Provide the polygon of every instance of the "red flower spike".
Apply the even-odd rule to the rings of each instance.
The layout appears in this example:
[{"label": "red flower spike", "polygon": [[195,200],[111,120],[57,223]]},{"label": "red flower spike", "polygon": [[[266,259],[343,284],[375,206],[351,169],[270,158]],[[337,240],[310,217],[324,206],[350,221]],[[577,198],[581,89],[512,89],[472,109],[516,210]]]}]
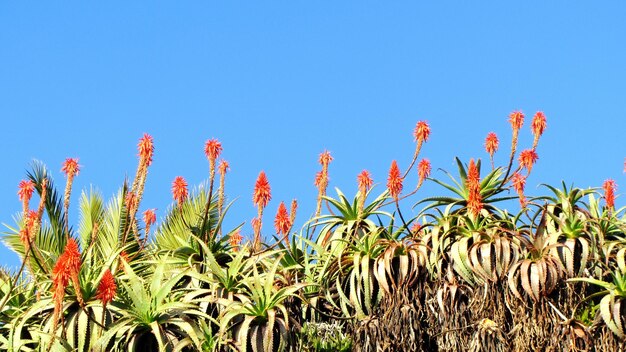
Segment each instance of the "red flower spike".
[{"label": "red flower spike", "polygon": [[185,179],[181,176],[176,176],[172,184],[172,192],[173,198],[177,203],[179,207],[182,207],[183,202],[188,198],[188,191],[187,187],[188,185]]},{"label": "red flower spike", "polygon": [[466,182],[469,195],[468,194],[467,206],[470,212],[476,216],[479,214],[483,207],[482,201],[482,197],[480,193],[480,178],[479,171],[473,159],[471,159],[468,169]]},{"label": "red flower spike", "polygon": [[265,208],[271,199],[271,188],[264,171],[261,171],[259,174],[255,184],[253,196],[253,203],[257,206],[261,208]]},{"label": "red flower spike", "polygon": [[418,187],[421,186],[421,185],[426,178],[429,177],[432,169],[430,161],[427,159],[423,159],[419,162],[418,167],[418,177],[419,175]]},{"label": "red flower spike", "polygon": [[210,160],[209,161],[215,162],[223,149],[221,143],[216,139],[211,139],[206,141],[205,145],[205,149],[204,149],[206,157]]},{"label": "red flower spike", "polygon": [[76,274],[80,271],[81,261],[81,254],[77,243],[74,238],[70,238],[65,246],[65,250],[63,254],[65,256],[66,264],[68,269],[71,274]]},{"label": "red flower spike", "polygon": [[29,201],[32,197],[35,188],[35,184],[30,180],[22,180],[19,184],[17,193],[20,201],[24,202],[25,201]]},{"label": "red flower spike", "polygon": [[396,161],[393,160],[390,168],[387,183],[387,188],[389,189],[390,195],[395,199],[393,200],[398,201],[398,197],[402,190],[403,186],[402,181],[402,177]]},{"label": "red flower spike", "polygon": [[319,163],[324,167],[328,167],[329,163],[333,161],[333,157],[331,155],[329,151],[325,151],[319,155]]},{"label": "red flower spike", "polygon": [[499,141],[497,135],[493,132],[489,132],[485,140],[485,148],[486,152],[490,155],[491,159],[493,156],[498,149],[499,145]]},{"label": "red flower spike", "polygon": [[519,156],[519,161],[521,169],[522,168],[526,168],[529,174],[531,171],[533,166],[537,160],[538,156],[534,149],[528,149],[523,151],[522,151]]},{"label": "red flower spike", "polygon": [[512,128],[515,134],[516,132],[520,130],[524,122],[524,114],[520,111],[515,111],[510,114],[509,118],[509,122],[511,123]]},{"label": "red flower spike", "polygon": [[275,218],[274,223],[277,234],[287,235],[291,227],[291,221],[284,202],[280,202]]},{"label": "red flower spike", "polygon": [[517,193],[520,194],[524,193],[526,181],[526,177],[523,176],[519,173],[517,172],[512,176],[511,181],[513,186]]},{"label": "red flower spike", "polygon": [[238,248],[237,248],[240,244],[243,238],[241,235],[241,233],[240,229],[237,229],[236,231],[229,235],[229,243],[234,250],[237,251]]},{"label": "red flower spike", "polygon": [[104,307],[111,302],[114,298],[116,294],[117,287],[115,282],[115,278],[108,268],[103,275],[101,280],[98,286],[97,293],[96,297],[101,300]]},{"label": "red flower spike", "polygon": [[547,126],[546,122],[546,118],[543,112],[539,111],[534,116],[532,122],[532,132],[535,137],[535,138],[539,138],[544,132]]},{"label": "red flower spike", "polygon": [[359,191],[363,192],[361,193],[366,193],[372,187],[373,183],[373,181],[370,174],[367,170],[363,170],[357,177],[358,187]]},{"label": "red flower spike", "polygon": [[138,154],[142,163],[149,167],[152,162],[152,159],[154,151],[153,137],[146,133],[140,139],[138,145]]},{"label": "red flower spike", "polygon": [[80,170],[80,167],[78,163],[78,158],[67,158],[63,164],[62,167],[61,171],[65,173],[69,179],[70,178],[71,178],[78,174]]},{"label": "red flower spike", "polygon": [[156,222],[156,216],[155,209],[147,209],[143,214],[143,220],[146,225],[148,227],[152,225]]},{"label": "red flower spike", "polygon": [[414,137],[416,142],[421,143],[426,142],[428,139],[430,135],[430,128],[427,122],[425,121],[419,121],[416,125],[415,129],[414,130]]},{"label": "red flower spike", "polygon": [[229,169],[230,169],[229,164],[226,160],[221,160],[220,165],[219,163],[218,170],[219,172],[222,176],[226,174]]},{"label": "red flower spike", "polygon": [[609,179],[605,181],[604,182],[602,187],[604,191],[604,196],[606,204],[606,208],[613,209],[615,204],[615,198],[616,184],[614,180],[610,179]]}]

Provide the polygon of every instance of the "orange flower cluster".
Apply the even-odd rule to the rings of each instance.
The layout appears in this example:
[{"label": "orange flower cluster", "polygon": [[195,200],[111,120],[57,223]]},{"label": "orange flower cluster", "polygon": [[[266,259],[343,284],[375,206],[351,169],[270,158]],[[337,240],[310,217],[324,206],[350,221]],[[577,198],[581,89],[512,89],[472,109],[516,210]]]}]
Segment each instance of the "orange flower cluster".
[{"label": "orange flower cluster", "polygon": [[134,194],[127,200],[129,201],[127,205],[129,213],[129,217],[131,220],[131,226],[134,230],[137,236],[137,225],[135,217],[140,205],[143,195],[145,184],[147,178],[148,168],[153,161],[154,147],[153,137],[145,132],[137,144],[139,161],[135,177],[132,185],[129,194]]},{"label": "orange flower cluster", "polygon": [[493,132],[489,132],[485,140],[485,149],[490,156],[491,163],[493,168],[495,167],[493,158],[495,153],[498,149],[499,145],[499,141],[497,135]]},{"label": "orange flower cluster", "polygon": [[509,121],[512,127],[513,132],[511,150],[511,159],[515,153],[517,146],[519,130],[520,130],[523,124],[524,120],[524,114],[520,111],[513,111],[509,117]]},{"label": "orange flower cluster", "polygon": [[398,197],[401,192],[403,188],[402,178],[396,161],[393,159],[389,172],[387,182],[387,187],[389,191],[391,196],[393,197],[396,202],[398,202]]},{"label": "orange flower cluster", "polygon": [[235,252],[236,251],[237,251],[240,244],[243,238],[241,235],[241,233],[240,229],[237,229],[236,231],[230,234],[229,239],[229,243]]},{"label": "orange flower cluster", "polygon": [[18,186],[18,192],[17,192],[19,200],[23,202],[23,211],[25,214],[28,210],[30,200],[34,191],[35,185],[31,180],[21,180]]},{"label": "orange flower cluster", "polygon": [[329,163],[333,161],[333,157],[331,156],[330,152],[326,150],[327,151],[322,152],[319,157],[319,163],[324,167],[328,167]]},{"label": "orange flower cluster", "polygon": [[537,144],[539,139],[544,132],[547,126],[546,119],[546,118],[543,112],[539,111],[534,115],[531,126],[532,128],[532,132],[534,136],[533,146],[532,149],[536,149]]},{"label": "orange flower cluster", "polygon": [[78,245],[73,238],[69,238],[64,251],[58,259],[52,271],[54,311],[55,323],[57,322],[61,312],[65,292],[70,280],[72,281],[76,292],[78,302],[82,307],[84,304],[81,289],[79,284],[78,275],[80,271],[81,261],[81,254],[79,250]]},{"label": "orange flower cluster", "polygon": [[414,135],[415,141],[419,144],[420,144],[427,141],[430,135],[430,128],[427,122],[425,121],[419,121],[416,125],[415,129],[414,130]]},{"label": "orange flower cluster", "polygon": [[358,213],[361,214],[363,210],[365,202],[366,197],[368,192],[371,188],[373,184],[373,181],[370,174],[367,170],[363,170],[357,177],[358,188],[360,195],[358,202]]},{"label": "orange flower cluster", "polygon": [[260,250],[261,239],[262,217],[264,208],[265,208],[271,199],[271,189],[266,175],[264,171],[261,171],[258,176],[255,185],[253,195],[253,202],[258,208],[258,218],[254,219],[252,224],[254,232],[254,237],[253,250]]},{"label": "orange flower cluster", "polygon": [[482,197],[480,193],[480,178],[479,171],[473,159],[471,159],[469,164],[466,182],[467,183],[468,195],[467,205],[469,212],[475,216],[478,216],[483,207],[482,201]]},{"label": "orange flower cluster", "polygon": [[138,155],[140,158],[140,165],[147,167],[151,165],[154,151],[153,137],[146,133],[140,139],[138,145]]},{"label": "orange flower cluster", "polygon": [[402,177],[403,180],[406,177],[416,161],[421,150],[423,144],[429,139],[430,133],[430,127],[426,121],[418,121],[413,134],[416,142],[417,142],[415,151],[411,162],[405,173]]},{"label": "orange flower cluster", "polygon": [[221,143],[216,139],[211,139],[206,141],[204,150],[206,156],[210,162],[215,163],[216,161],[223,149]]},{"label": "orange flower cluster", "polygon": [[529,175],[531,171],[533,166],[538,158],[538,156],[534,149],[528,149],[523,151],[519,154],[519,158],[520,168],[524,168],[527,169]]},{"label": "orange flower cluster", "polygon": [[277,234],[288,235],[289,232],[292,226],[291,218],[283,201],[280,202],[275,218],[274,223]]},{"label": "orange flower cluster", "polygon": [[265,208],[271,199],[271,188],[266,175],[264,171],[261,171],[258,176],[255,184],[253,196],[253,202],[257,207],[261,208]]},{"label": "orange flower cluster", "polygon": [[524,114],[520,111],[515,111],[511,113],[509,117],[509,121],[511,125],[514,132],[515,133],[516,133],[520,130],[523,125],[524,121]]},{"label": "orange flower cluster", "polygon": [[187,187],[188,185],[185,179],[181,176],[176,176],[172,184],[172,192],[173,198],[177,203],[178,207],[182,210],[182,205],[188,197],[188,191]]},{"label": "orange flower cluster", "polygon": [[206,156],[209,161],[209,174],[210,190],[213,189],[215,174],[216,165],[216,161],[222,151],[222,146],[220,142],[216,139],[211,139],[206,141],[204,150]]},{"label": "orange flower cluster", "polygon": [[221,161],[218,168],[219,172],[221,175],[225,175],[229,169],[230,169],[229,164],[226,160],[221,160]]},{"label": "orange flower cluster", "polygon": [[77,158],[67,158],[63,164],[61,171],[65,173],[67,177],[66,186],[64,194],[64,201],[65,223],[65,229],[66,237],[69,237],[69,214],[68,216],[72,184],[73,184],[73,178],[79,173],[80,169]]},{"label": "orange flower cluster", "polygon": [[430,161],[427,159],[423,159],[419,162],[418,167],[418,173],[419,179],[417,188],[421,187],[421,186],[426,178],[429,177],[432,169]]},{"label": "orange flower cluster", "polygon": [[101,280],[98,286],[97,293],[96,297],[102,301],[103,308],[106,309],[107,304],[109,304],[114,298],[116,294],[117,287],[115,282],[115,278],[108,268],[103,275]]},{"label": "orange flower cluster", "polygon": [[362,196],[365,197],[365,195],[373,185],[373,181],[370,174],[367,170],[363,170],[357,177],[358,189]]},{"label": "orange flower cluster", "polygon": [[155,210],[157,209],[148,209],[143,212],[143,220],[145,224],[145,232],[146,238],[150,232],[150,228],[156,221],[156,215]]},{"label": "orange flower cluster", "polygon": [[315,217],[320,214],[321,210],[322,197],[326,195],[327,188],[329,179],[328,174],[328,170],[329,164],[333,161],[333,157],[331,156],[330,152],[326,150],[320,154],[319,158],[319,162],[323,169],[316,174],[314,184],[318,189],[318,194],[317,201]]},{"label": "orange flower cluster", "polygon": [[616,184],[614,180],[610,179],[606,180],[605,180],[602,187],[604,191],[604,199],[605,197],[606,207],[609,209],[613,209],[615,204],[615,198]]},{"label": "orange flower cluster", "polygon": [[153,225],[156,221],[156,216],[155,209],[147,209],[143,214],[143,220],[146,226],[149,226]]},{"label": "orange flower cluster", "polygon": [[77,158],[67,158],[63,164],[62,165],[61,171],[65,173],[69,179],[70,178],[73,177],[79,173],[80,169]]}]

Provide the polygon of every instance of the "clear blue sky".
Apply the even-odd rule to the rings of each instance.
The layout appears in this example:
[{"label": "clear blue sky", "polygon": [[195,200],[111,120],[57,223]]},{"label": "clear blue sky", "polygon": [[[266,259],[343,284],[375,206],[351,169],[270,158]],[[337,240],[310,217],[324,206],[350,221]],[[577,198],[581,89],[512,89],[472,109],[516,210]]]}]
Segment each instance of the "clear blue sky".
[{"label": "clear blue sky", "polygon": [[[405,169],[415,148],[411,133],[417,120],[428,120],[433,134],[421,153],[436,167],[454,171],[453,156],[486,158],[482,145],[487,132],[496,131],[502,139],[498,162],[505,162],[510,136],[508,113],[519,108],[528,115],[520,143],[530,147],[529,121],[535,111],[544,110],[549,125],[538,149],[540,159],[526,187],[529,194],[544,192],[535,186],[565,180],[580,187],[600,186],[607,177],[617,180],[619,194],[626,186],[623,164],[626,153],[626,3],[617,1],[598,3],[564,1],[505,4],[501,2],[384,2],[376,1],[290,2],[210,2],[189,1],[164,4],[109,1],[105,3],[65,2],[44,3],[2,2],[0,6],[0,223],[12,224],[21,207],[15,191],[33,158],[46,162],[60,188],[65,184],[60,165],[66,157],[78,157],[83,168],[76,180],[72,201],[72,222],[76,225],[79,191],[94,186],[108,198],[117,191],[126,175],[132,176],[136,166],[136,143],[145,131],[153,135],[156,148],[141,209],[158,208],[160,218],[171,203],[170,186],[175,176],[182,175],[194,186],[208,178],[208,164],[202,151],[205,140],[218,137],[231,167],[226,189],[230,198],[238,198],[229,215],[229,226],[252,219],[256,213],[250,198],[258,171],[266,170],[274,194],[266,212],[265,233],[272,233],[270,225],[280,200],[299,199],[298,226],[313,212],[316,192],[313,183],[319,153],[328,148],[335,159],[330,168],[330,190],[337,185],[352,197],[358,172],[369,169],[382,192],[390,163],[394,158]],[[0,245],[0,264],[17,265],[16,256]],[[423,196],[443,193],[430,183],[405,208]]]}]

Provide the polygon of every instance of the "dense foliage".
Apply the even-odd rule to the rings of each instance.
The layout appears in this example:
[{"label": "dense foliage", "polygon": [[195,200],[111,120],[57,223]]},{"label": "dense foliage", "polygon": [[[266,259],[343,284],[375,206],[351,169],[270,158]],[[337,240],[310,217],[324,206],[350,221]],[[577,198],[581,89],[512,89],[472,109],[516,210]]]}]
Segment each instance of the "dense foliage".
[{"label": "dense foliage", "polygon": [[[403,173],[394,160],[384,189],[377,192],[367,170],[358,175],[358,193],[350,198],[337,189],[335,197],[327,194],[330,152],[320,154],[321,170],[315,178],[318,194],[315,216],[298,229],[293,228],[298,203],[280,204],[274,220],[275,237],[268,241],[262,220],[272,193],[266,175],[261,171],[252,197],[259,214],[252,222],[254,233],[250,241],[242,242],[241,227],[226,230],[221,224],[229,209],[224,192],[228,163],[218,160],[223,149],[217,140],[208,140],[204,150],[209,162],[208,184],[190,192],[185,178],[177,177],[171,186],[174,203],[158,224],[153,210],[139,211],[153,151],[152,138],[147,134],[140,139],[137,175],[106,203],[98,192],[83,192],[79,199],[80,222],[70,227],[68,215],[73,181],[80,169],[76,159],[66,159],[62,169],[67,176],[64,194],[60,194],[45,166],[36,162],[18,189],[22,207],[13,226],[6,226],[4,242],[22,257],[22,266],[18,271],[0,270],[0,350],[15,351],[416,351],[623,351],[626,337],[626,208],[615,209],[615,181],[607,180],[601,190],[545,185],[543,196],[526,198],[523,188],[537,158],[537,144],[546,127],[544,114],[536,113],[530,129],[535,137],[531,148],[518,152],[518,135],[525,119],[520,111],[510,115],[512,135],[509,163],[503,167],[494,166],[493,156],[500,144],[496,134],[489,133],[484,143],[491,162],[490,168],[473,159],[466,163],[457,159],[458,173],[447,180],[432,179],[430,162],[418,157],[431,132],[427,122],[418,122],[414,134],[416,146],[411,164]],[[428,180],[442,186],[444,195],[410,203],[421,212],[415,218],[405,218],[400,207]],[[406,193],[404,180],[414,168],[419,176],[417,188]],[[514,215],[501,207],[517,199],[521,210]],[[34,211],[30,204],[35,193],[40,199]]]}]

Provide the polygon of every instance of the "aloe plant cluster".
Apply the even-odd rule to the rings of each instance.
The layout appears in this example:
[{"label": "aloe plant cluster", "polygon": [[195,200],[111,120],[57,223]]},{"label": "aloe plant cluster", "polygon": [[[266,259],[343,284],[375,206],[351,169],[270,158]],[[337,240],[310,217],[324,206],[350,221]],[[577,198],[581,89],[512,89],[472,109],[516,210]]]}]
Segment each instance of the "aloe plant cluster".
[{"label": "aloe plant cluster", "polygon": [[[506,166],[496,166],[493,156],[500,146],[496,134],[489,133],[484,145],[492,165],[484,168],[480,160],[457,161],[458,175],[446,173],[449,179],[430,178],[431,164],[419,155],[431,135],[427,122],[418,121],[414,134],[416,146],[411,163],[403,173],[394,160],[385,187],[375,187],[367,170],[358,175],[358,192],[351,198],[336,188],[336,196],[327,194],[331,153],[323,152],[319,160],[322,167],[315,180],[318,192],[315,214],[299,228],[294,226],[298,202],[293,201],[289,210],[281,203],[273,223],[276,231],[263,230],[271,190],[266,175],[261,171],[252,197],[259,214],[250,224],[253,231],[247,239],[242,236],[243,223],[229,230],[222,223],[230,208],[223,190],[229,163],[218,161],[223,147],[216,139],[208,140],[204,150],[209,162],[208,183],[189,191],[186,180],[178,176],[171,185],[174,202],[159,222],[151,208],[140,213],[143,191],[154,151],[150,135],[140,138],[138,167],[134,179],[123,184],[116,196],[106,202],[97,191],[83,191],[78,202],[79,224],[69,225],[72,184],[80,169],[76,159],[65,161],[66,185],[61,195],[45,165],[36,162],[18,189],[22,207],[13,224],[5,226],[4,241],[23,260],[19,270],[0,270],[0,351],[526,351],[614,351],[626,348],[626,208],[615,208],[615,182],[610,180],[597,189],[544,185],[545,195],[531,197],[524,194],[526,180],[536,162],[538,142],[546,127],[544,114],[538,112],[532,120],[533,147],[518,152],[518,137],[525,118],[521,111],[510,115],[512,129],[511,148]],[[440,184],[443,195],[416,200],[423,182]],[[405,179],[416,168],[419,179],[416,188],[407,192]],[[520,211],[512,213],[504,209],[518,199]],[[40,201],[33,211],[30,203],[36,193]],[[414,209],[409,217],[405,208],[408,202]]]}]

